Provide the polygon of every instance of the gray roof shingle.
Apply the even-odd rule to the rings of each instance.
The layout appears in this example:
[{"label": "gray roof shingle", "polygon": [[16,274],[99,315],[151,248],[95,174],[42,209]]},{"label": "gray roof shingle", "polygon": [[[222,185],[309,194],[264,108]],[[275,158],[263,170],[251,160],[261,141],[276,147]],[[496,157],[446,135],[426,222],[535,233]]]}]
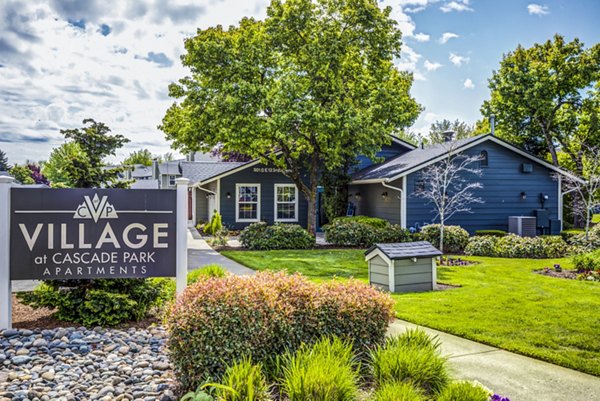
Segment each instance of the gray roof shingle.
[{"label": "gray roof shingle", "polygon": [[174,160],[176,161],[172,161],[161,163],[160,163],[158,167],[159,169],[159,173],[162,175],[179,175],[181,174],[180,167],[181,160]]},{"label": "gray roof shingle", "polygon": [[135,179],[140,178],[152,177],[152,166],[134,165],[133,170],[131,174],[131,177]]},{"label": "gray roof shingle", "polygon": [[426,241],[419,241],[415,242],[395,243],[375,244],[365,252],[366,256],[376,249],[378,249],[386,255],[390,260],[405,259],[409,259],[415,257],[435,257],[440,256],[443,254],[430,243]]},{"label": "gray roof shingle", "polygon": [[417,148],[408,152],[379,164],[370,166],[355,173],[352,177],[353,181],[377,179],[385,179],[394,177],[404,172],[427,162],[448,152],[448,150],[462,147],[489,134],[484,134],[447,143],[429,145],[423,149]]},{"label": "gray roof shingle", "polygon": [[246,164],[248,162],[207,162],[204,161],[200,162],[181,162],[182,176],[190,180],[190,184],[194,184],[224,173]]}]

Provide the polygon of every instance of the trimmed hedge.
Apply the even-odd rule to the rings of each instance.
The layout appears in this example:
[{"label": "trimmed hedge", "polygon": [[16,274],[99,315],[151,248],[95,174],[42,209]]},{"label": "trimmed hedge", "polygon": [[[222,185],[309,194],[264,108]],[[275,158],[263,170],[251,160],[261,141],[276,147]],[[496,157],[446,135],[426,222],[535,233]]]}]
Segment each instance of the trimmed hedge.
[{"label": "trimmed hedge", "polygon": [[386,220],[381,218],[360,215],[356,216],[349,216],[339,217],[333,220],[336,221],[348,222],[351,221],[366,224],[378,228],[383,228],[387,227],[390,223]]},{"label": "trimmed hedge", "polygon": [[323,227],[326,241],[334,245],[340,246],[363,247],[368,247],[376,243],[405,242],[411,241],[411,236],[408,230],[401,228],[399,225],[391,224],[384,220],[386,224],[383,228],[358,220],[347,218],[337,218],[330,224]]},{"label": "trimmed hedge", "polygon": [[502,230],[476,230],[475,232],[475,236],[490,236],[503,237],[507,235],[507,232]]},{"label": "trimmed hedge", "polygon": [[479,236],[471,237],[465,251],[466,255],[480,256],[514,258],[532,258],[536,259],[547,258],[557,258],[567,256],[573,252],[573,248],[559,236],[521,237],[513,234],[509,234],[503,237],[487,236]]},{"label": "trimmed hedge", "polygon": [[323,336],[337,336],[344,340],[353,342],[354,349],[360,353],[384,341],[388,324],[394,318],[392,298],[361,282],[353,280],[340,282],[335,280],[320,284],[313,283],[299,275],[263,272],[253,276],[232,276],[204,279],[189,287],[170,308],[166,319],[169,335],[168,346],[175,371],[185,390],[191,390],[206,379],[219,380],[223,375],[226,367],[244,355],[250,356],[255,363],[266,363],[287,351],[294,352],[303,343],[312,344]]},{"label": "trimmed hedge", "polygon": [[[469,238],[469,233],[460,226],[446,225],[444,227],[444,253],[462,253],[467,245]],[[431,224],[422,228],[420,232],[422,240],[427,241],[436,247],[440,249],[440,234],[441,224]]]},{"label": "trimmed hedge", "polygon": [[253,250],[299,249],[308,249],[314,247],[315,243],[315,237],[311,236],[306,230],[299,225],[295,224],[290,224],[276,223],[270,226],[265,222],[258,222],[250,225],[243,229],[240,234],[240,241],[243,247]]}]

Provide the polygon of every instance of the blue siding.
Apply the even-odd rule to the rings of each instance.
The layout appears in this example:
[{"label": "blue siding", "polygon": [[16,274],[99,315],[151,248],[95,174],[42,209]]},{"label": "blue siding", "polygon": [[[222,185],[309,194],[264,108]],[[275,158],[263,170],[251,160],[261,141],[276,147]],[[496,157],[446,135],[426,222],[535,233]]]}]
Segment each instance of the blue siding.
[{"label": "blue siding", "polygon": [[[241,229],[252,223],[242,222],[236,222],[236,184],[261,184],[260,192],[260,201],[261,205],[260,220],[272,225],[274,222],[274,211],[275,205],[274,200],[275,184],[283,184],[292,183],[291,180],[279,172],[257,172],[256,169],[263,169],[268,167],[260,164],[255,166],[247,168],[237,173],[221,178],[220,189],[220,212],[222,216],[223,225],[231,229]],[[304,196],[300,190],[298,190],[298,197],[299,201],[298,210],[298,223],[304,227],[307,225],[307,203]],[[232,196],[229,200],[227,197],[227,192]]]},{"label": "blue siding", "polygon": [[[484,200],[485,204],[472,204],[472,213],[463,213],[455,215],[447,224],[461,225],[471,233],[480,229],[491,229],[508,230],[508,217],[521,215],[532,216],[534,210],[541,207],[539,199],[540,193],[547,193],[549,197],[544,206],[550,211],[550,219],[558,219],[558,183],[552,176],[552,171],[543,166],[492,142],[485,142],[464,152],[476,156],[485,149],[489,155],[489,166],[482,169],[483,175],[475,178],[483,184],[484,188],[475,192]],[[414,196],[415,183],[419,178],[419,172],[408,175],[407,188],[407,227],[413,226],[417,223],[421,226],[425,223],[432,223],[435,215],[431,204],[425,204],[424,200]],[[533,164],[533,173],[522,173],[522,163]],[[527,196],[526,200],[521,199],[521,192],[525,192]]]}]

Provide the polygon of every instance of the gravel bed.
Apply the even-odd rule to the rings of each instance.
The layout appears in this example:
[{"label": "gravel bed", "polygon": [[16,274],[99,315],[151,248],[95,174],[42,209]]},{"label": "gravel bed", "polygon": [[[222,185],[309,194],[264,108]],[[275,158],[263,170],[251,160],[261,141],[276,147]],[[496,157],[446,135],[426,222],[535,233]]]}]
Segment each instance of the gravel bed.
[{"label": "gravel bed", "polygon": [[82,401],[86,400],[117,401],[123,400],[164,401],[175,401],[176,382],[166,354],[163,349],[166,338],[165,329],[159,326],[146,329],[132,328],[125,331],[114,329],[59,328],[51,330],[12,329],[0,331],[0,401]]}]

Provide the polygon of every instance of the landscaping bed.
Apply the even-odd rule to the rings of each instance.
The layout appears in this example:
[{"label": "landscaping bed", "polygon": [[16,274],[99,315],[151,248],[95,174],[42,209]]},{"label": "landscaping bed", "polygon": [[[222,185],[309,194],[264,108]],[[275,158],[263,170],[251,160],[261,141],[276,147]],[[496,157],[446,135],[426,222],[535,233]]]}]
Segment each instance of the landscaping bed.
[{"label": "landscaping bed", "polygon": [[[452,290],[422,293],[394,294],[396,315],[402,319],[470,339],[595,375],[600,377],[600,338],[597,334],[597,329],[600,325],[600,316],[590,311],[600,310],[600,282],[569,280],[559,280],[539,274],[532,274],[532,271],[559,264],[566,270],[573,270],[571,259],[523,259],[467,257],[478,264],[469,266],[438,266],[438,281],[447,284],[461,286]],[[318,282],[334,277],[353,277],[367,281],[367,267],[362,250],[307,250],[303,251],[238,252],[234,251],[223,252],[225,255],[253,269],[299,272]]]},{"label": "landscaping bed", "polygon": [[164,346],[167,335],[162,327],[157,326],[145,329],[133,328],[126,330],[96,328],[92,330],[72,327],[40,330],[16,329],[0,331],[0,401],[38,400],[46,401],[55,400],[73,401],[94,400],[142,400],[175,401],[176,382]]}]

